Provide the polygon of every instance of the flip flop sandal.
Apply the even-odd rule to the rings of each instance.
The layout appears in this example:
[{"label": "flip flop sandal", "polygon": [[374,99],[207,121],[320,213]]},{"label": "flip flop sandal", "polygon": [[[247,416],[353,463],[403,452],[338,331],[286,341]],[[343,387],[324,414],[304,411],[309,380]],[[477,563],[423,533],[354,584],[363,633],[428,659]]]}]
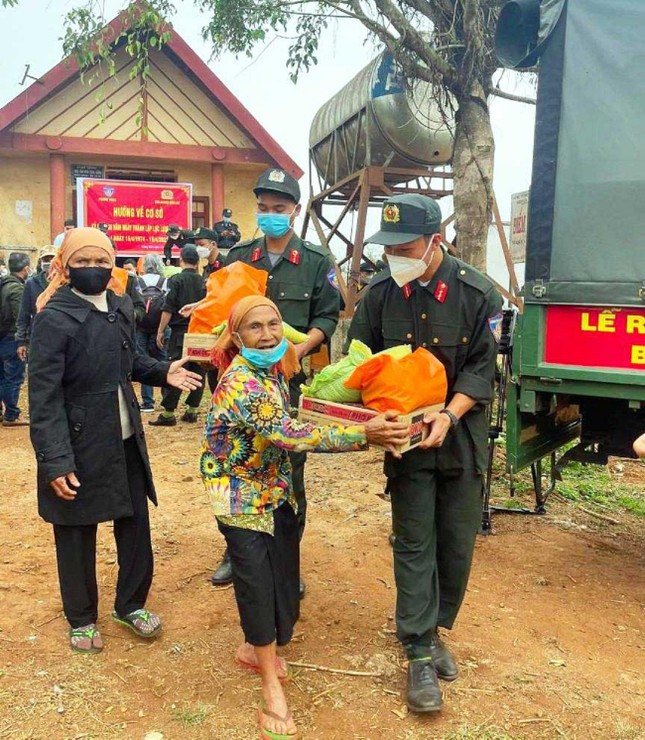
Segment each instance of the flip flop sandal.
[{"label": "flip flop sandal", "polygon": [[[282,662],[280,658],[276,656],[275,665],[279,681],[282,683],[289,681],[291,677],[290,670],[287,661]],[[242,668],[260,674],[260,670],[259,665],[242,660],[236,656],[235,659],[235,663]],[[283,673],[283,665],[286,669],[286,673]]]},{"label": "flip flop sandal", "polygon": [[115,611],[112,612],[112,618],[120,624],[127,627],[140,637],[148,639],[156,637],[161,630],[161,623],[158,617],[146,609],[138,609],[122,617]]},{"label": "flip flop sandal", "polygon": [[103,648],[103,644],[101,636],[96,624],[92,623],[83,627],[77,628],[70,628],[69,632],[70,644],[72,651],[82,654],[92,654],[100,652]]},{"label": "flip flop sandal", "polygon": [[258,721],[260,729],[260,737],[264,740],[293,740],[298,737],[298,733],[289,734],[287,733],[283,734],[274,732],[267,729],[264,725],[264,717],[267,716],[282,722],[287,722],[293,719],[291,712],[287,711],[287,716],[283,717],[267,709],[263,701],[258,708]]}]

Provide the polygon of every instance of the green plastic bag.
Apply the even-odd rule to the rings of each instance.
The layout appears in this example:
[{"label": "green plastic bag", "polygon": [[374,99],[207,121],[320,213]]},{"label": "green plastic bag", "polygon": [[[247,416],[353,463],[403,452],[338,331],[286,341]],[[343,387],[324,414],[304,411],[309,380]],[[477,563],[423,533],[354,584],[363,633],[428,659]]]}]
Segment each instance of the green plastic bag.
[{"label": "green plastic bag", "polygon": [[314,376],[311,385],[301,385],[301,390],[304,396],[342,403],[359,403],[361,399],[360,391],[345,388],[343,384],[358,366],[372,357],[372,352],[366,345],[358,340],[352,340],[349,347],[348,355],[336,363],[327,366],[319,373]]}]

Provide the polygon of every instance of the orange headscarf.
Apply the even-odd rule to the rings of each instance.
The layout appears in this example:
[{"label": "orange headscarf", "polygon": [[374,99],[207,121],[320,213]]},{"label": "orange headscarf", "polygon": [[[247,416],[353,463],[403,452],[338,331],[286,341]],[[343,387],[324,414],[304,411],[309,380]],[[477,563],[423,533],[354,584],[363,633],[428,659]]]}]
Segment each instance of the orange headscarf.
[{"label": "orange headscarf", "polygon": [[[48,285],[35,302],[38,311],[42,310],[51,297],[61,286],[69,283],[69,279],[64,272],[70,258],[81,249],[87,246],[97,247],[106,252],[114,268],[115,258],[114,249],[110,240],[104,233],[97,229],[86,227],[79,227],[68,231],[57,254],[52,261],[48,275]],[[123,289],[113,277],[107,287],[120,295],[124,293]]]},{"label": "orange headscarf", "polygon": [[[243,319],[252,309],[262,306],[272,307],[280,319],[282,318],[278,308],[271,300],[263,296],[252,295],[240,299],[232,308],[225,328],[215,344],[211,353],[211,359],[213,363],[221,372],[226,369],[239,352],[239,348],[234,343],[232,335],[237,332]],[[295,375],[299,371],[300,367],[294,345],[289,340],[287,351],[277,366],[280,372],[288,379]]]}]

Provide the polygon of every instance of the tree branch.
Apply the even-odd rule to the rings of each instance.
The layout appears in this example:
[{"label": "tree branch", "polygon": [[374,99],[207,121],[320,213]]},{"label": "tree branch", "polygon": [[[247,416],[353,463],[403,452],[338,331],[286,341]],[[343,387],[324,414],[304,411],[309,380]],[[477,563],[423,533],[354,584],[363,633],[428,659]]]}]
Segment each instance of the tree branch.
[{"label": "tree branch", "polygon": [[457,70],[434,51],[430,45],[397,8],[391,0],[373,0],[378,9],[392,24],[401,38],[401,43],[421,58],[427,65],[431,69],[442,78],[445,85],[453,90],[459,86]]},{"label": "tree branch", "polygon": [[528,97],[513,94],[502,90],[498,87],[490,89],[490,94],[501,98],[513,101],[532,105],[536,105],[536,99]]}]

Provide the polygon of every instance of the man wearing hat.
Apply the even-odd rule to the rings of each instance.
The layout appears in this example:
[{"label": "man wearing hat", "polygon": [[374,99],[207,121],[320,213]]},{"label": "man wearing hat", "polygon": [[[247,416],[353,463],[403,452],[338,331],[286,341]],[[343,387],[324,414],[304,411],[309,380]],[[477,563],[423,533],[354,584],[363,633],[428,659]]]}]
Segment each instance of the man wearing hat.
[{"label": "man wearing hat", "polygon": [[[164,336],[168,326],[171,330],[167,348],[167,359],[172,362],[182,357],[184,337],[188,328],[189,319],[180,314],[179,310],[187,304],[201,301],[205,294],[205,289],[202,277],[198,274],[199,256],[195,244],[185,244],[181,251],[180,262],[181,272],[171,276],[168,281],[168,291],[163,306],[160,323],[157,332],[157,343],[160,349],[164,350]],[[175,388],[167,388],[163,392],[161,404],[164,410],[156,420],[148,421],[151,426],[174,426],[178,423],[175,414],[182,392]],[[197,413],[203,394],[203,384],[190,392],[186,398],[186,411],[181,417],[181,421],[192,423],[197,422]],[[186,363],[186,368],[199,374],[204,380],[204,370],[198,363]]]},{"label": "man wearing hat", "polygon": [[204,250],[208,250],[207,255],[208,262],[204,269],[203,274],[204,280],[207,280],[210,275],[222,267],[223,263],[221,259],[218,244],[218,234],[213,230],[201,227],[194,233],[194,243]]},{"label": "man wearing hat", "polygon": [[222,214],[222,219],[213,225],[213,229],[217,235],[217,242],[220,249],[224,250],[228,250],[234,246],[240,241],[241,237],[238,225],[231,221],[232,211],[228,208],[224,208]]},{"label": "man wearing hat", "polygon": [[110,241],[112,245],[114,250],[116,251],[116,245],[112,238],[109,235],[109,226],[106,222],[102,222],[98,224],[98,229],[106,235]]},{"label": "man wearing hat", "polygon": [[167,239],[163,249],[164,257],[164,265],[172,265],[172,252],[173,248],[181,250],[186,243],[192,243],[192,239],[188,237],[188,233],[182,230],[180,226],[176,224],[171,224],[167,230]]},{"label": "man wearing hat", "polygon": [[37,273],[27,279],[22,297],[20,310],[16,324],[16,331],[15,335],[18,356],[23,362],[27,360],[27,354],[32,321],[36,313],[36,300],[46,287],[48,283],[48,274],[51,263],[56,253],[56,249],[49,245],[41,248],[39,255],[39,269]]},{"label": "man wearing hat", "polygon": [[405,344],[428,349],[444,364],[449,382],[445,409],[424,418],[430,433],[425,441],[398,460],[386,454],[384,468],[391,498],[394,539],[394,571],[397,589],[396,621],[397,635],[408,655],[407,704],[413,712],[431,712],[441,710],[442,698],[437,679],[454,680],[458,673],[457,664],[438,634],[437,628],[452,629],[466,589],[481,512],[483,477],[486,465],[488,426],[486,407],[492,400],[494,372],[501,324],[501,298],[489,280],[475,269],[444,252],[441,247],[441,212],[435,201],[419,194],[394,195],[382,205],[381,229],[367,241],[385,246],[388,267],[376,275],[365,290],[350,325],[348,340],[360,339],[374,352]]},{"label": "man wearing hat", "polygon": [[[300,189],[296,180],[282,169],[270,168],[261,174],[254,189],[257,200],[257,224],[264,236],[233,246],[226,259],[226,265],[239,261],[268,272],[267,295],[278,307],[285,322],[308,335],[308,341],[296,346],[300,359],[318,348],[320,344],[331,339],[338,322],[340,303],[335,270],[328,252],[323,248],[301,240],[293,230],[294,222],[300,212]],[[301,539],[305,528],[306,506],[304,479],[305,453],[291,453],[293,489],[298,505],[298,517]],[[213,585],[221,585],[231,581],[231,566],[226,552],[212,579]],[[300,386],[305,380],[305,374],[300,372],[290,380],[290,400],[293,407],[298,405]],[[304,594],[304,583],[301,582],[301,598]]]},{"label": "man wearing hat", "polygon": [[20,419],[20,410],[18,406],[19,396],[25,373],[25,362],[18,356],[18,346],[15,338],[16,326],[26,281],[30,273],[30,261],[26,254],[19,252],[11,252],[8,259],[9,274],[0,279],[0,416],[4,427],[22,426],[29,423]]}]

